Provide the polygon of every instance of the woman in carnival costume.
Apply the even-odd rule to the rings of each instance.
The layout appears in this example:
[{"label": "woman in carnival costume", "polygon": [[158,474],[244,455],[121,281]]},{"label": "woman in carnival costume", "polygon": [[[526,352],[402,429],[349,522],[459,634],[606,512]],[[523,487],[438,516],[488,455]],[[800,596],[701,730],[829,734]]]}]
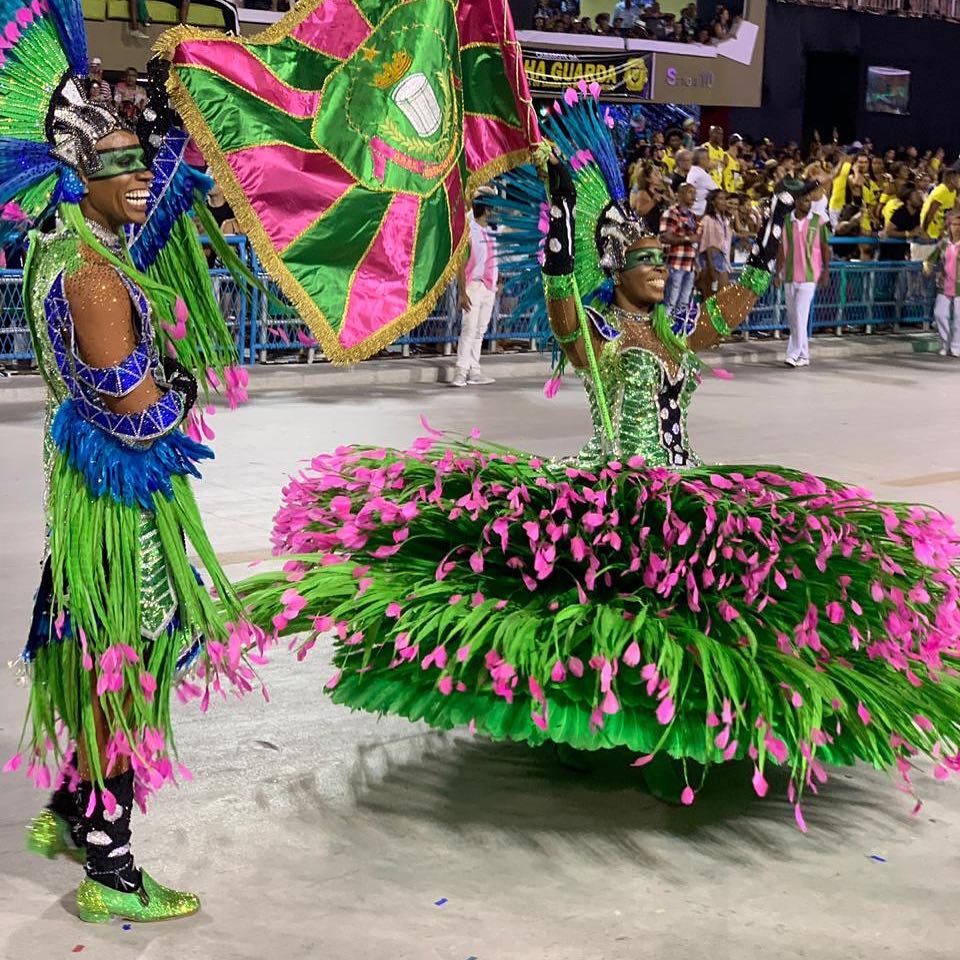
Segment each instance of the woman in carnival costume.
[{"label": "woman in carnival costume", "polygon": [[[244,379],[234,367],[234,347],[212,296],[202,250],[187,211],[209,190],[209,181],[181,161],[187,138],[151,105],[144,133],[152,167],[137,136],[106,108],[86,101],[82,91],[87,58],[81,6],[68,0],[0,1],[0,22],[6,43],[0,54],[0,193],[3,234],[53,222],[49,232],[29,234],[23,297],[41,372],[47,388],[47,423],[44,441],[46,538],[41,580],[23,663],[32,684],[24,748],[5,768],[25,767],[37,786],[56,790],[27,833],[28,849],[50,859],[62,853],[84,863],[86,875],[76,895],[80,919],[104,923],[114,916],[141,922],[187,915],[200,908],[197,896],[165,888],[136,866],[130,848],[132,806],[186,769],[177,763],[170,727],[170,693],[175,685],[182,699],[250,690],[255,680],[246,652],[259,639],[241,619],[238,603],[205,534],[187,478],[213,453],[199,442],[201,429],[213,436],[191,408],[212,387],[226,382],[231,403],[243,398]],[[218,607],[187,560],[185,542],[190,541],[219,595]]]},{"label": "woman in carnival costume", "polygon": [[302,656],[332,627],[337,670],[327,684],[334,701],[376,713],[395,713],[445,730],[462,725],[497,739],[566,745],[577,750],[630,747],[655,794],[690,804],[711,765],[748,759],[755,792],[765,795],[770,764],[786,768],[798,823],[804,827],[799,797],[827,780],[826,765],[864,761],[898,772],[908,792],[917,756],[933,758],[938,779],[959,768],[956,739],[960,714],[957,534],[949,520],[930,508],[877,503],[865,490],[778,466],[702,466],[690,446],[685,419],[701,370],[696,351],[713,346],[740,324],[768,285],[791,194],[780,192],[739,281],[707,300],[697,319],[676,330],[661,305],[666,274],[660,244],[630,212],[616,155],[593,88],[569,91],[545,126],[563,161],[549,163],[549,197],[532,167],[506,177],[499,214],[504,257],[538,278],[522,308],[546,310],[558,345],[585,385],[594,433],[577,456],[556,463],[516,451],[443,440],[434,430],[408,451],[347,447],[319,457],[286,487],[274,532],[276,552],[289,554],[286,584],[267,574],[250,580],[244,591],[255,621],[289,633],[304,632]]}]

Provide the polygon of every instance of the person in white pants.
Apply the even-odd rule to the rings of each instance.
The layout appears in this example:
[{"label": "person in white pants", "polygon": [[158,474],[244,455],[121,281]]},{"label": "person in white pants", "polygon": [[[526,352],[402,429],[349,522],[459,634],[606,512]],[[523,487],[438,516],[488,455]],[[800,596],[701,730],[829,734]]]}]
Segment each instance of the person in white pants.
[{"label": "person in white pants", "polygon": [[955,215],[948,221],[946,229],[947,235],[935,248],[924,264],[924,272],[929,275],[936,266],[938,273],[938,290],[934,308],[934,318],[941,344],[940,355],[960,358],[960,272],[958,260],[960,256],[960,215]]},{"label": "person in white pants", "polygon": [[483,373],[480,366],[482,343],[490,322],[497,297],[498,271],[494,238],[489,223],[489,209],[480,198],[473,203],[473,211],[469,221],[470,239],[470,253],[459,274],[459,304],[462,310],[461,329],[458,343],[456,367],[450,386],[457,387],[491,384],[495,380]]},{"label": "person in white pants", "polygon": [[810,312],[817,287],[825,287],[829,277],[830,249],[829,245],[830,233],[827,219],[812,212],[807,183],[796,200],[794,211],[788,215],[784,224],[779,252],[775,283],[785,283],[785,295],[790,333],[784,362],[788,366],[796,368],[810,365],[808,331]]}]

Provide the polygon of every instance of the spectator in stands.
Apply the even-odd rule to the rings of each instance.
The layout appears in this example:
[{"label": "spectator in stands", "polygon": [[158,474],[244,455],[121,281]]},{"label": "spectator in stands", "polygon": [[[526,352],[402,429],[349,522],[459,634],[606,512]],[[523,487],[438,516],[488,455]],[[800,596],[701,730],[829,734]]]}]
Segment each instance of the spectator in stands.
[{"label": "spectator in stands", "polygon": [[682,123],[682,144],[684,149],[693,150],[696,144],[696,139],[699,129],[699,123],[692,117],[686,117]]},{"label": "spectator in stands", "polygon": [[665,147],[663,163],[667,173],[672,175],[675,167],[677,153],[682,149],[683,136],[680,130],[676,128],[671,128],[666,133],[664,137],[664,145]]},{"label": "spectator in stands", "polygon": [[716,188],[716,183],[709,170],[710,162],[709,150],[702,147],[694,151],[692,165],[687,175],[686,182],[695,188],[695,197],[692,207],[694,214],[700,218],[705,213],[707,195]]},{"label": "spectator in stands", "polygon": [[724,170],[727,164],[728,156],[724,146],[724,129],[716,124],[709,128],[708,141],[700,145],[703,149],[707,151],[709,158],[708,170],[714,181],[716,187],[722,187]]},{"label": "spectator in stands", "polygon": [[135,119],[147,102],[146,90],[138,83],[138,70],[134,67],[127,67],[124,80],[117,83],[114,92],[114,102],[118,113],[128,119]]},{"label": "spectator in stands", "polygon": [[660,171],[652,161],[636,165],[629,200],[631,208],[645,224],[650,233],[659,234],[661,217],[669,205],[667,191]]},{"label": "spectator in stands", "polygon": [[110,84],[103,78],[102,61],[101,57],[94,57],[90,59],[88,68],[90,87],[88,94],[91,101],[109,105],[112,101]]},{"label": "spectator in stands", "polygon": [[599,35],[607,35],[611,34],[612,30],[610,23],[610,16],[606,13],[596,14],[595,20],[596,26],[596,33]]},{"label": "spectator in stands", "polygon": [[681,12],[681,24],[683,32],[688,41],[692,41],[697,31],[698,23],[697,3],[689,3]]},{"label": "spectator in stands", "polygon": [[835,231],[841,214],[848,203],[848,182],[852,171],[854,158],[861,145],[857,143],[853,143],[835,171],[830,194],[829,211],[831,226]]},{"label": "spectator in stands", "polygon": [[937,175],[942,167],[945,156],[945,151],[943,147],[938,147],[931,158],[929,165],[931,172]]},{"label": "spectator in stands", "polygon": [[128,0],[128,5],[129,27],[131,37],[141,40],[149,40],[149,35],[143,31],[143,27],[152,25],[149,15],[146,0]]},{"label": "spectator in stands", "polygon": [[956,204],[958,183],[960,183],[960,159],[944,171],[942,181],[927,197],[922,209],[921,224],[924,234],[934,242],[938,241],[942,235],[945,218]]},{"label": "spectator in stands", "polygon": [[207,198],[207,204],[222,233],[229,235],[241,233],[232,208],[226,200],[223,190],[217,182],[210,191]]},{"label": "spectator in stands", "polygon": [[[614,30],[630,30],[634,25],[640,13],[640,6],[632,0],[620,0],[615,6],[612,13],[614,24]],[[619,27],[617,25],[617,20],[621,21]]]},{"label": "spectator in stands", "polygon": [[731,14],[727,7],[721,5],[717,7],[711,30],[712,38],[718,42],[730,36],[731,22]]},{"label": "spectator in stands", "polygon": [[775,284],[784,283],[788,321],[790,332],[784,364],[793,368],[809,366],[808,330],[810,310],[817,287],[825,287],[828,281],[831,251],[829,243],[830,235],[828,224],[811,211],[810,195],[802,194],[797,196],[794,210],[788,215],[783,227],[782,241],[778,252]]},{"label": "spectator in stands", "polygon": [[741,159],[741,153],[743,146],[743,137],[734,132],[730,138],[722,178],[724,191],[728,194],[739,193],[743,188],[743,167]]},{"label": "spectator in stands", "polygon": [[882,234],[884,238],[899,241],[894,243],[880,243],[879,257],[880,261],[903,261],[909,258],[910,242],[917,240],[921,234],[920,215],[924,199],[919,189],[907,187],[903,192],[899,205],[893,209],[885,221]]},{"label": "spectator in stands", "polygon": [[686,309],[692,296],[697,261],[698,239],[698,224],[693,209],[696,191],[692,184],[686,183],[680,186],[677,196],[677,202],[666,210],[661,219],[660,237],[668,270],[668,277],[664,293],[664,303],[669,315]]},{"label": "spectator in stands", "polygon": [[676,195],[681,185],[686,182],[689,173],[692,166],[693,158],[693,151],[688,149],[682,149],[676,152],[674,159],[673,172],[671,176],[670,184],[672,192]]},{"label": "spectator in stands", "polygon": [[479,198],[473,202],[472,215],[469,219],[469,257],[459,271],[459,304],[462,311],[461,330],[458,343],[456,367],[451,387],[492,384],[494,380],[483,373],[480,367],[482,343],[491,319],[496,300],[498,284],[498,268],[494,239],[489,220],[490,208]]},{"label": "spectator in stands", "polygon": [[643,19],[643,24],[649,37],[655,40],[664,40],[666,37],[666,26],[661,11],[660,6],[657,0],[653,0],[646,9]]},{"label": "spectator in stands", "polygon": [[723,190],[714,190],[707,196],[705,212],[700,224],[699,251],[698,262],[699,272],[697,282],[703,301],[726,284],[729,276],[733,236],[732,227],[727,214],[727,197]]}]

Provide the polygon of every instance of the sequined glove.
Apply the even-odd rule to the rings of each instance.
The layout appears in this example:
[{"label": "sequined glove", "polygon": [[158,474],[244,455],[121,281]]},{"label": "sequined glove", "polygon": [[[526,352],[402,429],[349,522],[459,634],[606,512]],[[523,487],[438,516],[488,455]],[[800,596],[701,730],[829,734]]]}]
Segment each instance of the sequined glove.
[{"label": "sequined glove", "polygon": [[196,402],[198,394],[197,381],[190,372],[172,357],[166,356],[162,362],[165,380],[169,386],[183,397],[184,406],[183,414],[185,418]]},{"label": "sequined glove", "polygon": [[763,271],[771,274],[775,271],[777,254],[780,245],[783,227],[787,215],[795,205],[795,197],[782,186],[772,199],[770,209],[766,219],[755,239],[746,265],[756,271]]},{"label": "sequined glove", "polygon": [[574,250],[576,189],[566,164],[559,160],[548,164],[548,196],[549,200],[548,217],[548,231],[545,246],[545,258],[542,270],[546,276],[570,276],[574,269]]},{"label": "sequined glove", "polygon": [[169,71],[169,62],[161,58],[154,58],[147,63],[148,78],[146,84],[146,89],[148,100],[136,121],[136,133],[143,149],[148,165],[152,164],[166,135],[171,127],[178,124],[179,119],[173,110],[166,89],[166,82]]}]

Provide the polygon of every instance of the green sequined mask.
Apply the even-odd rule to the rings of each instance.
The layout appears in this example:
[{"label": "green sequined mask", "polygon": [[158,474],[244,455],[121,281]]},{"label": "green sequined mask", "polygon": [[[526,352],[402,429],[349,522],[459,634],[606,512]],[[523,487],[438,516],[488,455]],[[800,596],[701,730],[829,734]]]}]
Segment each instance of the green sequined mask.
[{"label": "green sequined mask", "polygon": [[140,145],[97,151],[102,164],[99,170],[89,176],[89,180],[103,180],[118,176],[134,174],[146,171],[148,169],[143,151]]},{"label": "green sequined mask", "polygon": [[663,266],[665,263],[662,250],[658,247],[646,247],[644,248],[628,251],[625,256],[624,267],[624,272],[639,266]]}]

